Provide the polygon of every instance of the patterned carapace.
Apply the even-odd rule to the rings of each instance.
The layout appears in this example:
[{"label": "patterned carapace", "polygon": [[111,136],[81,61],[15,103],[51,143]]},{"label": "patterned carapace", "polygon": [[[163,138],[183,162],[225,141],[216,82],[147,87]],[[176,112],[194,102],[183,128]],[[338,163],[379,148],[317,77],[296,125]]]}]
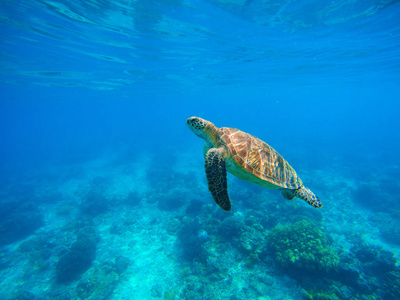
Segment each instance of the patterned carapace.
[{"label": "patterned carapace", "polygon": [[295,171],[283,158],[278,152],[266,143],[254,136],[234,128],[221,127],[219,138],[228,146],[233,158],[236,163],[249,172],[261,179],[267,181],[284,188],[295,189],[302,187],[302,182]]}]

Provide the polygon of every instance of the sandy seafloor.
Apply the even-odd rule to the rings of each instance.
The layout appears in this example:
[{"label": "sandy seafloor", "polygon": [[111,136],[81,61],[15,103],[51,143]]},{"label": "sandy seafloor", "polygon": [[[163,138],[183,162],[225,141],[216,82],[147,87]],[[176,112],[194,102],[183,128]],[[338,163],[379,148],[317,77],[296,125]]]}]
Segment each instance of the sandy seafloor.
[{"label": "sandy seafloor", "polygon": [[[29,173],[2,188],[1,195],[5,202],[16,197],[30,208],[33,203],[42,219],[41,227],[32,234],[1,248],[0,299],[264,299],[359,299],[392,299],[390,295],[383,296],[385,274],[376,275],[367,270],[362,276],[367,289],[341,282],[337,277],[323,273],[316,276],[323,283],[316,283],[314,292],[309,284],[300,282],[288,269],[280,268],[269,251],[266,238],[276,224],[291,224],[302,219],[311,220],[328,236],[331,246],[341,257],[350,256],[355,246],[365,245],[369,249],[375,245],[392,252],[398,263],[400,256],[400,246],[386,241],[376,223],[381,222],[391,223],[397,217],[386,213],[364,208],[354,201],[354,192],[360,184],[376,186],[377,182],[361,182],[355,178],[353,167],[344,165],[342,159],[333,157],[325,170],[297,169],[298,173],[306,184],[319,194],[324,206],[318,211],[300,200],[289,201],[284,199],[278,191],[265,189],[243,182],[229,175],[228,184],[234,210],[230,213],[224,212],[216,205],[208,191],[203,167],[204,163],[200,145],[174,155],[157,156],[149,154],[131,155],[112,151],[90,161],[48,166]],[[94,228],[96,239],[95,257],[88,270],[68,282],[57,283],[57,263],[73,246],[79,231],[84,227]],[[388,166],[389,171],[399,173],[399,166]],[[368,261],[358,260],[360,271]],[[376,177],[385,180],[385,175],[374,174],[370,179]],[[253,260],[256,247],[258,257]]]}]

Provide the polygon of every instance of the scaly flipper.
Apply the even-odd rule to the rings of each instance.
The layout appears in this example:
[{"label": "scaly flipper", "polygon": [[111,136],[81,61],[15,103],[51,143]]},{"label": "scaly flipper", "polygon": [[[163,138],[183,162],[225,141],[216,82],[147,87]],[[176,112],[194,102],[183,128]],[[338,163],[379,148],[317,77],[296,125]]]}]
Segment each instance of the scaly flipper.
[{"label": "scaly flipper", "polygon": [[286,189],[287,190],[281,190],[281,192],[284,198],[290,200],[294,200],[292,199],[296,198],[296,194],[291,191]]},{"label": "scaly flipper", "polygon": [[308,203],[309,204],[316,208],[321,208],[322,206],[321,202],[320,201],[316,195],[309,189],[303,186],[301,188],[292,191],[296,196],[302,199]]},{"label": "scaly flipper", "polygon": [[231,205],[228,194],[227,189],[227,180],[226,165],[224,160],[222,154],[223,149],[212,148],[206,153],[205,163],[205,167],[208,184],[209,189],[215,201],[220,207],[226,211],[230,211]]}]

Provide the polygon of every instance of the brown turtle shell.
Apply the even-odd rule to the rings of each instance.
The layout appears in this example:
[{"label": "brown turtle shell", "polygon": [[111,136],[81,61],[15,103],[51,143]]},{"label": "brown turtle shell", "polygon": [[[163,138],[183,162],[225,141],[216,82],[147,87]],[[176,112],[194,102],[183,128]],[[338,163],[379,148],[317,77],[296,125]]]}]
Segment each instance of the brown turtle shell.
[{"label": "brown turtle shell", "polygon": [[299,188],[303,185],[301,180],[295,171],[283,157],[274,149],[266,143],[254,136],[234,128],[221,127],[220,130],[219,139],[224,143],[225,143],[231,153],[231,157],[230,158],[236,167],[252,174],[260,179],[282,188],[293,189]]}]

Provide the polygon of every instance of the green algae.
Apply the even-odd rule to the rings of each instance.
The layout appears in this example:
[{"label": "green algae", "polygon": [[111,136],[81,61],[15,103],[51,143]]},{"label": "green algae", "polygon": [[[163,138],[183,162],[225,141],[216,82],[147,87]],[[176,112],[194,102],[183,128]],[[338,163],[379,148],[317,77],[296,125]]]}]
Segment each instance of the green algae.
[{"label": "green algae", "polygon": [[385,288],[387,299],[400,299],[400,268],[398,267],[396,271],[392,271],[387,274],[385,278]]},{"label": "green algae", "polygon": [[254,252],[247,256],[246,260],[245,261],[245,266],[250,269],[254,269],[254,268],[259,262],[259,258],[257,254],[257,253]]},{"label": "green algae", "polygon": [[76,293],[79,299],[84,300],[96,300],[107,299],[112,294],[120,279],[119,275],[115,272],[108,269],[109,268],[96,268],[92,269],[81,279],[76,287]]},{"label": "green algae", "polygon": [[181,222],[176,218],[172,218],[174,219],[169,220],[168,224],[167,222],[167,226],[166,230],[169,235],[174,235],[178,233],[178,232],[181,228]]},{"label": "green algae", "polygon": [[313,293],[307,292],[305,293],[307,294],[303,295],[304,299],[311,300],[340,300],[340,299],[335,293],[331,292],[317,292]]},{"label": "green algae", "polygon": [[303,270],[312,271],[316,270],[321,271],[329,271],[335,268],[339,262],[339,258],[336,252],[329,245],[326,235],[311,222],[303,220],[289,225],[278,225],[274,227],[272,231],[268,236],[268,242],[277,262],[281,267],[290,268],[295,268],[299,270]]},{"label": "green algae", "polygon": [[174,291],[173,290],[169,290],[165,292],[163,298],[163,300],[172,300],[176,299],[176,296]]}]

